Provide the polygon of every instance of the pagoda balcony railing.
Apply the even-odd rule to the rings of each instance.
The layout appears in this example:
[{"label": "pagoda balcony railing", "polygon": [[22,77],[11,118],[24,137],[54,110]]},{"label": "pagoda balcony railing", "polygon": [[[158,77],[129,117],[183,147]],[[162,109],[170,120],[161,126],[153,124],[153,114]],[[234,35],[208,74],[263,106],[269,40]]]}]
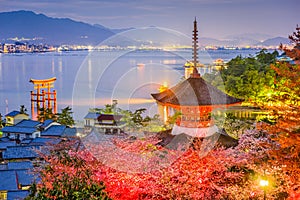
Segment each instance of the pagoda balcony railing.
[{"label": "pagoda balcony railing", "polygon": [[184,127],[193,128],[200,128],[209,127],[213,125],[214,125],[214,121],[212,120],[207,120],[203,121],[199,120],[177,120],[176,123],[176,125]]},{"label": "pagoda balcony railing", "polygon": [[99,123],[95,123],[94,126],[100,128],[113,128],[111,129],[116,128],[122,128],[126,126],[126,124],[124,123],[115,123],[109,124]]}]

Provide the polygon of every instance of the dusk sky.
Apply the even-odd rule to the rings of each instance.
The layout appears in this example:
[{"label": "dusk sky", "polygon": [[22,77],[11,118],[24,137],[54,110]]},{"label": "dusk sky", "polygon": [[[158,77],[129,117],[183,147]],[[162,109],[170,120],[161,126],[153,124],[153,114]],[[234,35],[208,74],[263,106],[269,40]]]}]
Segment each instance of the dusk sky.
[{"label": "dusk sky", "polygon": [[195,16],[197,17],[200,36],[205,37],[209,37],[222,39],[226,36],[231,35],[247,33],[259,33],[268,34],[272,36],[281,36],[286,37],[294,31],[297,24],[300,24],[300,0],[129,0],[48,0],[28,0],[24,1],[12,0],[0,0],[0,12],[20,10],[28,10],[44,14],[51,17],[62,18],[67,18],[92,24],[100,24],[109,28],[119,28],[155,26],[173,29],[190,35],[192,30],[192,22]]}]

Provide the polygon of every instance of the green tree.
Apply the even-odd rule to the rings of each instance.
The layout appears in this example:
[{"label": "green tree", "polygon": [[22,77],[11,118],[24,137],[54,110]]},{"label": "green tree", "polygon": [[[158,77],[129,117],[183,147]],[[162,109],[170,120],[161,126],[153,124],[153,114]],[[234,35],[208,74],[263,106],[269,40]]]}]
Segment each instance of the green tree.
[{"label": "green tree", "polygon": [[280,185],[277,186],[284,189],[286,195],[291,199],[300,199],[300,150],[300,127],[299,123],[300,115],[300,62],[296,62],[300,60],[300,29],[297,25],[296,31],[289,37],[294,45],[293,49],[287,49],[282,46],[282,50],[294,60],[294,62],[279,62],[275,64],[271,64],[271,68],[274,72],[273,86],[269,88],[269,92],[268,95],[263,96],[256,101],[257,105],[268,112],[269,117],[272,117],[274,123],[263,123],[260,128],[269,133],[274,143],[278,143],[275,148],[271,148],[268,153],[271,158],[269,161],[273,168],[280,169],[281,181]]},{"label": "green tree", "polygon": [[69,126],[73,126],[75,123],[73,118],[72,115],[73,112],[71,112],[72,108],[71,108],[69,106],[65,107],[65,108],[61,110],[61,113],[57,113],[57,122],[63,125]]},{"label": "green tree", "polygon": [[171,126],[175,124],[179,116],[180,118],[182,114],[182,113],[178,111],[176,111],[171,117],[170,115],[168,119],[167,120],[167,124]]},{"label": "green tree", "polygon": [[134,114],[133,112],[131,117],[132,119],[132,120],[135,124],[137,127],[143,126],[144,119],[142,115],[146,110],[147,109],[143,108],[135,110]]},{"label": "green tree", "polygon": [[100,109],[100,112],[106,114],[113,114],[113,109],[114,111],[113,106],[114,105],[108,104],[106,104],[104,109]]},{"label": "green tree", "polygon": [[3,121],[2,118],[3,117],[1,113],[0,114],[0,128],[4,127],[5,125],[4,119]]},{"label": "green tree", "polygon": [[268,53],[266,49],[262,49],[261,51],[257,53],[256,57],[258,62],[262,64],[261,65],[259,69],[259,71],[267,72],[266,71],[265,69],[270,69],[267,67],[271,65],[269,64],[272,64],[276,62],[276,58],[279,54],[278,51],[275,51],[271,53]]},{"label": "green tree", "polygon": [[[123,116],[121,120],[125,122],[130,129],[137,130],[143,127],[145,121],[142,115],[146,110],[144,107],[133,112],[128,110],[121,110],[120,113]],[[149,121],[149,119],[147,116],[146,121]]]},{"label": "green tree", "polygon": [[106,114],[117,114],[121,112],[121,109],[117,107],[117,103],[114,102],[113,104],[106,104],[104,108],[91,108],[90,107],[89,112],[91,112]]},{"label": "green tree", "polygon": [[273,85],[272,79],[275,73],[270,69],[270,64],[274,64],[278,55],[277,51],[270,53],[263,49],[254,56],[251,56],[244,58],[242,56],[238,56],[230,60],[227,64],[227,68],[221,68],[220,73],[215,73],[208,75],[204,75],[204,79],[219,89],[233,96],[244,99],[247,101],[255,100],[259,96],[267,94],[266,88]]},{"label": "green tree", "polygon": [[26,105],[21,105],[20,108],[20,113],[23,114],[27,114],[27,110],[25,106]]},{"label": "green tree", "polygon": [[39,108],[39,113],[37,117],[38,121],[42,122],[48,119],[51,119],[55,121],[57,120],[57,118],[56,114],[53,113],[52,108]]}]

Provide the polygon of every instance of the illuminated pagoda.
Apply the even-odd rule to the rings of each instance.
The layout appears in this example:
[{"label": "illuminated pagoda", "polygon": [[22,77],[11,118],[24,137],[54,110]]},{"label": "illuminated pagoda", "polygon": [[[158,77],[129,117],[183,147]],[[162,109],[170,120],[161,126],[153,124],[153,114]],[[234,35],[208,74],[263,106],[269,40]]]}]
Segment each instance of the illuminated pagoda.
[{"label": "illuminated pagoda", "polygon": [[215,125],[211,116],[213,110],[219,108],[225,108],[229,106],[240,104],[243,100],[235,98],[224,93],[208,83],[202,78],[197,69],[198,63],[198,39],[197,22],[195,18],[194,24],[193,39],[193,70],[189,77],[175,86],[155,94],[151,94],[158,104],[159,113],[165,121],[168,117],[177,112],[181,114],[176,120],[176,122],[173,127],[172,135],[177,135],[183,133],[195,137],[208,137],[219,131]]},{"label": "illuminated pagoda", "polygon": [[[35,91],[31,91],[31,115],[32,119],[35,119],[38,114],[39,116],[39,109],[41,108],[48,109],[46,108],[51,109],[53,113],[57,113],[57,95],[56,90],[52,90],[50,89],[54,87],[54,83],[56,80],[55,76],[54,78],[38,80],[36,79],[30,79],[30,82],[34,84],[34,87]],[[35,111],[36,109],[37,114],[36,116]]]}]

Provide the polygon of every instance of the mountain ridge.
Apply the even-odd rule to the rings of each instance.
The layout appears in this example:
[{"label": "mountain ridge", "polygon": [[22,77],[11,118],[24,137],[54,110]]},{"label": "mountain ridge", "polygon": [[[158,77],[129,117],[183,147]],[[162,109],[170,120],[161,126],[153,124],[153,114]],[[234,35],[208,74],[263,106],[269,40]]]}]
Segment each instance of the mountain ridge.
[{"label": "mountain ridge", "polygon": [[[68,18],[57,18],[49,17],[41,13],[38,14],[32,11],[20,10],[19,11],[3,12],[0,13],[0,25],[1,29],[0,36],[0,43],[11,42],[15,42],[15,38],[25,38],[29,39],[28,42],[51,44],[52,45],[72,44],[85,45],[97,45],[101,42],[114,35],[127,31],[135,30],[135,28],[129,28],[111,29],[99,24],[92,25],[84,22],[78,21]],[[270,35],[255,33],[248,33],[250,34],[228,36],[223,39],[216,39],[207,37],[199,38],[200,42],[200,46],[232,46],[262,45],[277,46],[281,43],[286,44],[289,39],[281,37],[277,37],[267,38]],[[166,45],[164,41],[160,43],[155,43],[158,45]],[[185,41],[183,45],[189,44],[191,41]],[[124,45],[130,43],[127,38],[127,41],[124,41]],[[266,37],[265,41],[258,40]],[[121,46],[123,46],[122,41],[119,41]],[[136,44],[141,44],[141,42],[137,42]]]},{"label": "mountain ridge", "polygon": [[37,14],[31,11],[26,11],[22,10],[20,11],[16,11],[0,13],[0,26],[3,31],[1,31],[1,41],[16,37],[20,38],[24,37],[34,39],[40,42],[48,43],[57,45],[74,43],[79,44],[92,44],[94,45],[115,34],[108,29],[101,28],[92,26],[92,25],[82,22],[78,22],[68,18],[56,18],[48,17],[43,14]]}]

